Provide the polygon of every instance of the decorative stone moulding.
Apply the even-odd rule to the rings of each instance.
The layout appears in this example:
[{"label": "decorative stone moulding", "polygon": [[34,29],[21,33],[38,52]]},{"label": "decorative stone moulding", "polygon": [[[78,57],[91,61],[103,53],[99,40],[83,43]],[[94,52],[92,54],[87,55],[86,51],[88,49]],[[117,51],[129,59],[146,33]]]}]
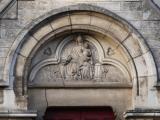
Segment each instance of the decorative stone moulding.
[{"label": "decorative stone moulding", "polygon": [[14,110],[10,111],[0,111],[0,118],[4,120],[9,120],[7,119],[14,120],[16,119],[17,120],[36,120],[34,119],[38,116],[37,115],[36,111],[25,111],[23,110],[19,111],[21,110],[17,111]]},{"label": "decorative stone moulding", "polygon": [[157,119],[158,120],[160,116],[160,112],[158,109],[156,110],[149,109],[151,110],[147,109],[138,109],[136,110],[132,110],[128,111],[125,113],[124,114],[125,119],[130,120],[137,119],[135,120],[139,119],[137,120],[144,119],[145,118],[153,120],[151,119]]},{"label": "decorative stone moulding", "polygon": [[[0,3],[0,19],[14,19],[14,17],[10,15],[6,17],[5,14],[6,16],[6,14],[12,7],[13,6],[16,4],[17,0],[1,0]],[[15,12],[15,14],[16,14],[16,13]]]},{"label": "decorative stone moulding", "polygon": [[[89,69],[91,65],[88,64],[93,64],[94,68],[97,64],[91,62],[91,57],[96,58],[93,55],[93,51],[97,51],[99,56],[98,60],[102,65],[111,65],[120,71],[127,79],[127,86],[133,89],[133,94],[137,96],[142,93],[139,88],[140,84],[140,79],[152,78],[148,90],[152,88],[158,81],[157,80],[158,78],[157,71],[153,57],[150,50],[142,36],[127,22],[113,13],[109,11],[95,6],[83,4],[79,4],[54,10],[35,20],[30,24],[24,28],[24,29],[17,37],[7,57],[4,72],[3,80],[7,83],[0,86],[9,85],[9,81],[14,81],[15,86],[14,86],[16,98],[20,98],[20,96],[27,96],[27,89],[29,81],[34,81],[37,74],[42,69],[48,65],[62,64],[61,60],[62,60],[64,50],[70,45],[71,41],[75,42],[74,43],[71,48],[76,46],[76,42],[74,37],[80,35],[84,38],[84,43],[88,43],[89,47],[85,48],[84,45],[80,45],[83,47],[83,52],[87,51],[92,53],[91,55],[87,55],[83,58],[88,58],[86,62],[82,64],[83,67],[88,66],[86,69]],[[99,84],[88,83],[84,83],[80,86],[66,83],[69,87],[82,87],[86,85],[88,87],[98,86],[99,87],[120,87],[125,88],[126,86],[123,84],[113,85],[113,82],[107,83],[104,86],[103,82]],[[70,63],[71,59],[65,59],[65,65]],[[40,59],[37,59],[41,53],[44,53]],[[148,106],[151,101],[146,99]],[[60,86],[58,82],[58,87],[66,87],[60,84]],[[83,70],[84,74],[78,76],[84,77],[85,72]],[[69,50],[73,60],[72,52]],[[95,68],[93,77],[95,77]],[[56,88],[56,85],[51,86]],[[74,77],[77,79],[82,79],[78,77],[78,78]]]}]

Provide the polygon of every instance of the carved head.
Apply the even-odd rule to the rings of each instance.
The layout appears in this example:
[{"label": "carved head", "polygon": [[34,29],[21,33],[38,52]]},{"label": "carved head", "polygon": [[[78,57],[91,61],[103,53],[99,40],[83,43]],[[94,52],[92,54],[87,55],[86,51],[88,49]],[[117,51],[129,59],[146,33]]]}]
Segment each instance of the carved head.
[{"label": "carved head", "polygon": [[89,43],[85,43],[84,46],[84,48],[89,49]]},{"label": "carved head", "polygon": [[82,44],[83,42],[83,37],[80,35],[78,35],[76,39],[77,44]]}]

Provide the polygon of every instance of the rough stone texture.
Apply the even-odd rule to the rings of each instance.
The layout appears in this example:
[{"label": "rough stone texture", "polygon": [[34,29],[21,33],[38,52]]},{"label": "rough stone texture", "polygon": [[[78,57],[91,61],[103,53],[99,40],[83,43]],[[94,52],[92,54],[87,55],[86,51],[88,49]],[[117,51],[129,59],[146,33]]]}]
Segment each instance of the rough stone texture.
[{"label": "rough stone texture", "polygon": [[106,22],[106,20],[104,19],[100,19],[99,17],[93,16],[91,18],[91,23],[89,24],[97,26],[101,28],[101,27],[107,30],[110,28],[108,27],[112,24],[110,22]]},{"label": "rough stone texture", "polygon": [[71,17],[71,24],[90,24],[90,16],[86,14],[87,15],[81,15],[71,14],[70,19]]},{"label": "rough stone texture", "polygon": [[[0,23],[0,79],[2,79],[3,71],[5,62],[8,52],[17,36],[22,29],[29,23],[33,20],[46,13],[50,11],[64,6],[71,5],[79,3],[84,3],[93,5],[101,7],[107,9],[120,16],[134,26],[142,35],[144,37],[152,52],[158,69],[158,73],[160,74],[160,15],[157,10],[155,10],[153,6],[149,4],[148,0],[39,0],[29,1],[23,0],[25,1],[18,1],[18,9],[15,10],[16,6],[14,6],[8,11],[4,17],[8,17],[15,18],[15,14],[16,10],[18,10],[18,18],[11,20],[1,20]],[[92,17],[87,19],[84,17],[76,15],[72,15],[71,18],[62,19],[65,21],[59,21],[50,24],[50,25],[44,27],[34,35],[35,39],[27,42],[32,46],[45,35],[59,27],[64,26],[71,24],[77,24],[77,19],[81,19],[79,23],[87,24],[89,23],[93,25],[96,24],[100,26],[110,30],[116,34],[117,31],[120,31],[124,34],[119,34],[120,37],[124,44],[132,42],[132,39],[128,38],[129,39],[124,40],[128,35],[126,31],[122,31],[118,28],[114,30],[108,28],[113,25],[108,22],[104,24],[101,18],[101,20],[96,17]],[[153,83],[152,79],[146,78],[146,72],[145,63],[140,63],[138,59],[143,59],[145,57],[149,58],[150,54],[146,54],[136,49],[137,52],[132,52],[131,46],[128,46],[128,50],[132,53],[131,56],[135,57],[134,60],[136,64],[140,67],[141,71],[139,71],[141,77],[139,83],[140,88],[139,91],[140,96],[137,101],[143,105],[148,104],[152,105],[152,99],[157,99],[153,101],[160,101],[159,91],[153,87],[156,83]],[[22,54],[22,61],[18,61],[19,66],[17,70],[16,70],[19,75],[18,77],[22,75],[21,63],[30,52],[27,47],[19,54]],[[47,94],[51,91],[58,95],[54,97],[59,96],[59,98],[63,96],[62,92],[63,90],[47,90]],[[45,100],[45,93],[43,90],[40,92],[43,96],[42,107],[47,106]],[[154,78],[155,70],[149,70],[150,78]],[[2,0],[0,3],[0,9],[4,9],[3,8],[5,4],[3,2],[8,0]],[[35,90],[35,91],[29,94],[32,96],[39,94],[39,91]],[[37,99],[33,97],[30,104],[36,103]],[[0,96],[0,103],[3,102],[3,96]],[[149,118],[143,118],[142,120],[152,120]],[[148,96],[150,101],[144,101]],[[70,104],[77,102],[69,100]],[[151,86],[152,89],[147,90],[148,86]],[[64,102],[58,100],[54,102],[62,102],[64,105]],[[0,105],[5,108],[6,102],[5,104]],[[131,119],[134,120],[140,120],[142,119]],[[51,100],[48,104],[52,104]],[[131,44],[137,44],[136,42]],[[81,95],[82,91],[79,91]],[[49,96],[47,97],[51,97],[55,95]],[[139,57],[142,53],[143,55]],[[13,89],[11,87],[8,89]],[[3,120],[7,119],[1,118]],[[91,103],[96,101],[92,101]],[[82,15],[85,16],[87,15]],[[160,106],[155,106],[158,107]]]},{"label": "rough stone texture", "polygon": [[35,32],[37,33],[34,33],[33,36],[37,39],[35,40],[39,40],[44,36],[48,34],[48,33],[52,31],[52,29],[50,25],[47,25],[43,27],[39,30]]},{"label": "rough stone texture", "polygon": [[[13,1],[14,0],[1,0],[0,3],[1,3],[0,6],[0,18],[5,19],[3,18],[7,18],[6,16],[8,15],[7,12],[9,13],[7,9],[9,7],[11,7],[16,8],[12,6],[17,5],[11,1]],[[8,18],[12,18],[11,16],[13,15],[10,14]],[[16,12],[14,11],[13,12],[9,12],[13,14]],[[14,1],[17,2],[15,0]],[[16,9],[15,8],[15,10],[16,10]]]},{"label": "rough stone texture", "polygon": [[22,77],[23,73],[23,64],[25,63],[26,59],[24,56],[20,55],[18,56],[19,60],[17,61],[16,74],[17,72],[17,77]]},{"label": "rough stone texture", "polygon": [[[24,45],[22,50],[20,54],[23,56],[27,57],[30,53],[34,46],[36,45],[37,41],[37,40],[32,37],[30,37],[28,41],[26,41],[28,42],[24,44],[26,45]],[[28,48],[29,45],[30,48]]]},{"label": "rough stone texture", "polygon": [[36,109],[38,112],[38,119],[42,118],[42,116],[43,116],[48,105],[48,102],[46,98],[46,90],[44,89],[36,90],[38,89],[31,89],[33,90],[29,90],[29,101],[33,101],[31,102],[33,103],[29,104],[29,109],[33,109],[31,110]]},{"label": "rough stone texture", "polygon": [[70,21],[70,20],[69,16],[65,16],[65,18],[63,18],[63,17],[58,19],[55,21],[51,22],[51,27],[52,25],[53,30],[55,30],[61,27],[66,26],[71,24]]}]

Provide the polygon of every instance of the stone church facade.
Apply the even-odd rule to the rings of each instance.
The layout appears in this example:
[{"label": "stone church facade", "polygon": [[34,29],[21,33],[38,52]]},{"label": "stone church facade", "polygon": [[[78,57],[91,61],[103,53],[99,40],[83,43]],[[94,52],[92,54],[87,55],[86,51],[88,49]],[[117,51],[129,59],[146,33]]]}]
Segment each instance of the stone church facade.
[{"label": "stone church facade", "polygon": [[65,109],[72,107],[78,108],[81,107],[112,107],[115,116],[115,120],[160,120],[160,82],[159,78],[160,74],[160,33],[160,15],[159,2],[152,0],[0,0],[0,89],[0,120],[43,120],[47,107],[65,107]]}]

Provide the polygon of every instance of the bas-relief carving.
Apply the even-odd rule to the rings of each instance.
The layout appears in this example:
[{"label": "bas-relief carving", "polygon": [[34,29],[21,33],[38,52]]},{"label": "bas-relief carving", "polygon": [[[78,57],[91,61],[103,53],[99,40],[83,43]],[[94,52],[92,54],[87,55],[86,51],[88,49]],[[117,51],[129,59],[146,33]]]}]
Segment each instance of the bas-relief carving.
[{"label": "bas-relief carving", "polygon": [[43,53],[44,55],[48,55],[48,56],[52,55],[52,51],[50,47],[49,47],[45,49]]},{"label": "bas-relief carving", "polygon": [[89,42],[84,41],[82,37],[83,36],[78,36],[76,40],[70,44],[65,47],[61,57],[62,64],[60,66],[61,75],[64,80],[89,80],[96,79],[100,78],[100,72],[102,72],[101,64],[99,63],[98,58],[97,59],[98,54],[96,54],[96,49],[89,44]]},{"label": "bas-relief carving", "polygon": [[106,52],[107,55],[110,56],[114,55],[115,53],[115,51],[110,47],[109,46]]},{"label": "bas-relief carving", "polygon": [[[123,77],[123,73],[120,70],[115,67],[111,65],[104,65],[102,69],[103,69],[102,73],[100,74],[96,74],[95,77],[91,75],[93,74],[91,73],[82,73],[82,76],[79,74],[75,76],[75,77],[71,75],[72,76],[68,76],[64,78],[62,74],[61,73],[61,69],[59,65],[49,65],[51,66],[47,66],[41,69],[37,74],[35,78],[35,83],[40,83],[38,82],[45,83],[46,81],[51,82],[55,82],[60,80],[73,81],[91,81],[96,82],[94,81],[103,82],[124,82],[126,79],[124,75]],[[69,74],[73,74],[70,72],[69,70]],[[101,71],[101,69],[98,70]],[[68,70],[67,73],[68,75]]]},{"label": "bas-relief carving", "polygon": [[[55,58],[51,58],[47,60],[43,60],[32,69],[31,72],[29,79],[29,83],[30,85],[47,83],[49,84],[51,83],[72,81],[75,82],[79,82],[80,81],[85,83],[86,81],[91,82],[111,82],[111,83],[115,82],[120,83],[124,83],[127,81],[128,77],[127,78],[121,69],[122,68],[117,68],[116,66],[106,62],[102,62],[106,60],[105,59],[103,55],[103,49],[99,50],[100,46],[102,45],[97,46],[91,42],[91,40],[81,35],[79,35],[75,37],[71,37],[69,40],[65,40],[57,46],[57,50],[55,56]],[[52,52],[52,51],[50,47],[48,47],[44,49],[43,54],[51,56]],[[108,48],[107,55],[111,56],[116,53],[110,48],[112,47]],[[109,60],[112,61],[112,59]],[[104,60],[101,59],[103,58]]]}]

